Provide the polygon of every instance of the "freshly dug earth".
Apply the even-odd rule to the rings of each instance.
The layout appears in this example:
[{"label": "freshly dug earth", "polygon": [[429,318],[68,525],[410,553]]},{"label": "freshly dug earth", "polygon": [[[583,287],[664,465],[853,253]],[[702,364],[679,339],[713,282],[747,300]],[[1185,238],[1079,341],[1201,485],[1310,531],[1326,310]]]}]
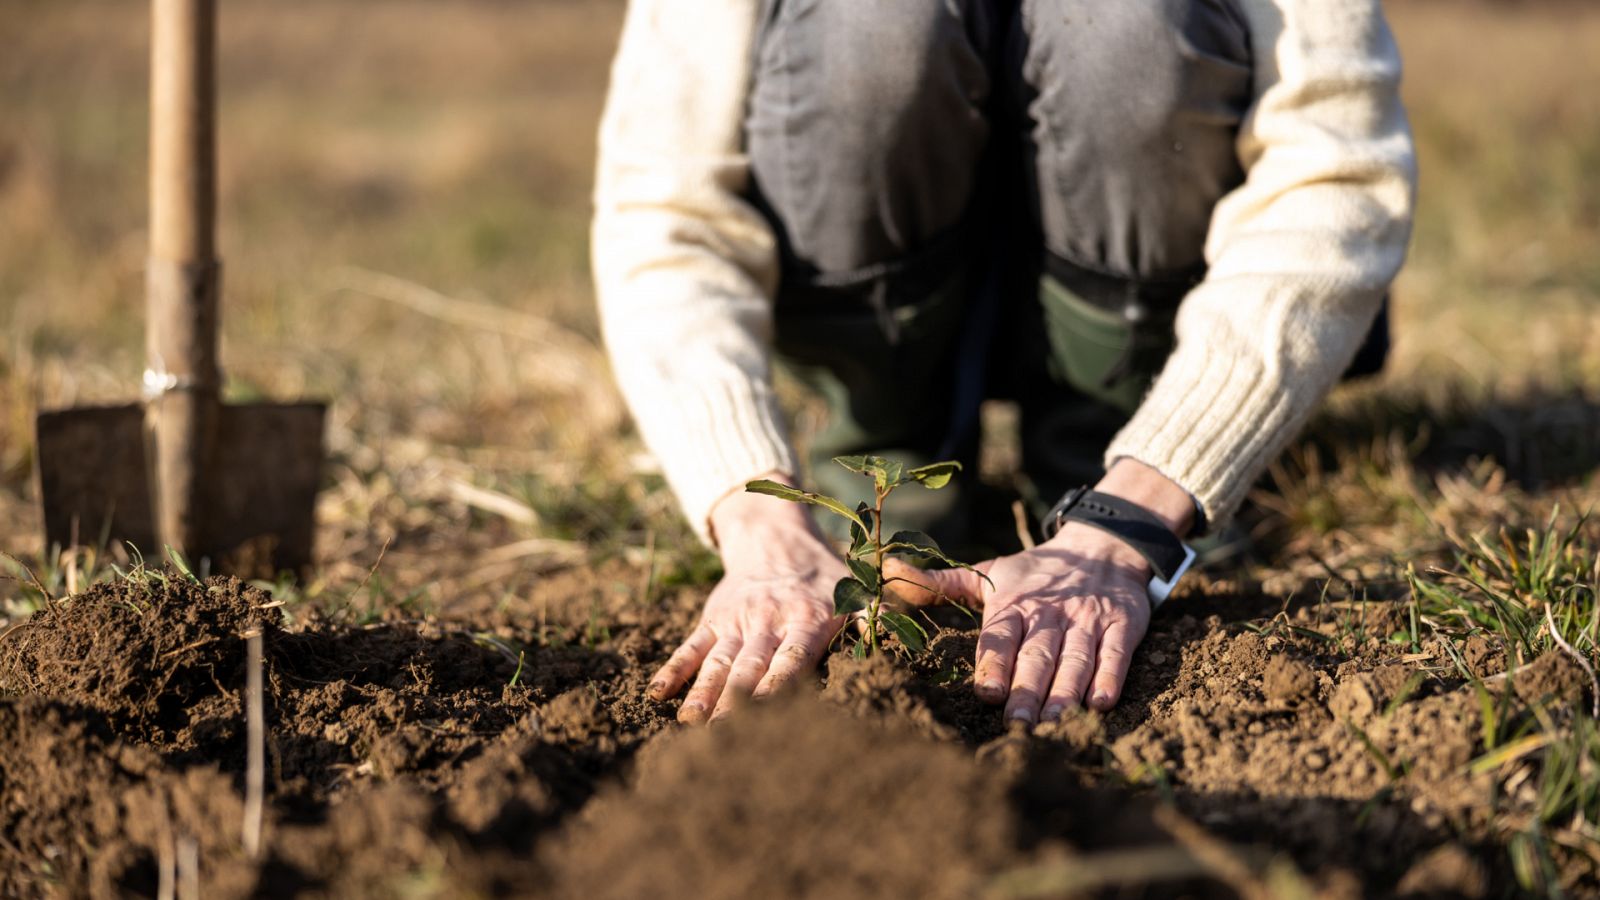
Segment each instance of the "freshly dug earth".
[{"label": "freshly dug earth", "polygon": [[[676,705],[646,700],[645,681],[690,625],[701,597],[692,590],[646,604],[635,597],[636,574],[619,566],[555,576],[521,607],[447,611],[445,618],[349,626],[298,610],[292,624],[266,594],[234,581],[146,571],[54,604],[0,636],[0,896],[151,896],[197,878],[205,896],[937,897],[1077,895],[1224,896],[1288,887],[1325,896],[1492,896],[1513,884],[1504,850],[1490,830],[1492,776],[1464,774],[1480,750],[1477,696],[1382,638],[1399,623],[1392,605],[1362,604],[1366,640],[1348,647],[1351,611],[1315,605],[1251,629],[1224,624],[1263,616],[1262,601],[1220,583],[1170,603],[1141,649],[1123,704],[1103,719],[1087,714],[1028,733],[1003,729],[998,711],[977,702],[969,690],[974,634],[952,626],[914,659],[830,659],[822,692],[746,710],[724,727],[689,731],[672,724]],[[268,730],[263,847],[254,859],[244,849],[246,633],[262,633]],[[1519,691],[1576,699],[1579,674],[1554,657],[1501,682]],[[1578,857],[1565,874],[1572,887],[1593,889],[1595,873]],[[1482,647],[1473,662],[1492,676],[1505,660]]]}]

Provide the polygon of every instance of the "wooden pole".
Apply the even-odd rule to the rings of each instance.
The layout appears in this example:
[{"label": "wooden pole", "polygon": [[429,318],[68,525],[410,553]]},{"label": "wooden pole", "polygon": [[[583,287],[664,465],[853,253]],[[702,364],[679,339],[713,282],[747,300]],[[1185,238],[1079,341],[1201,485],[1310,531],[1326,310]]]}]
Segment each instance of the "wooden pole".
[{"label": "wooden pole", "polygon": [[215,248],[215,0],[152,0],[150,211],[150,250],[147,287],[147,433],[152,446],[152,495],[159,541],[195,557],[205,552],[204,487],[220,407],[217,350],[220,267]]}]

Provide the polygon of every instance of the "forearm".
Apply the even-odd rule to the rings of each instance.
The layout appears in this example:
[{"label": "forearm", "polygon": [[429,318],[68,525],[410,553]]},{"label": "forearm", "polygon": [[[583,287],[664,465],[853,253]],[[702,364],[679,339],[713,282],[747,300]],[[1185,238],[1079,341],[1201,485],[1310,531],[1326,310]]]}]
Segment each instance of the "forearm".
[{"label": "forearm", "polygon": [[744,199],[749,166],[740,146],[748,62],[758,4],[740,1],[699,4],[691,16],[664,0],[635,0],[630,4],[601,127],[592,247],[601,322],[616,378],[644,439],[657,458],[693,529],[708,539],[709,512],[720,498],[762,472],[796,468],[771,383],[768,345],[772,329],[771,303],[778,271],[775,237],[759,213]]},{"label": "forearm", "polygon": [[1136,414],[1107,450],[1107,464],[1127,456],[1157,469],[1195,495],[1211,525],[1227,520],[1264,468],[1312,414],[1354,356],[1404,258],[1410,233],[1416,179],[1414,151],[1399,93],[1400,58],[1376,0],[1243,0],[1257,52],[1257,101],[1239,135],[1239,155],[1248,172],[1246,182],[1218,204],[1207,243],[1208,276],[1183,302],[1176,325],[1177,348]]}]

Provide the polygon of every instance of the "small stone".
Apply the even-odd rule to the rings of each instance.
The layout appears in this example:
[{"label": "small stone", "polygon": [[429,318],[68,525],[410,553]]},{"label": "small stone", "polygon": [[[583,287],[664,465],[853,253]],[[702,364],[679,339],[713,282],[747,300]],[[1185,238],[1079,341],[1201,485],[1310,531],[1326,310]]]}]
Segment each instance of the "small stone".
[{"label": "small stone", "polygon": [[1147,655],[1147,662],[1151,665],[1159,666],[1165,664],[1168,660],[1168,655],[1160,651],[1153,651]]},{"label": "small stone", "polygon": [[1305,764],[1307,768],[1313,771],[1319,771],[1323,769],[1327,766],[1328,762],[1327,758],[1322,754],[1317,752],[1311,752],[1305,759]]}]

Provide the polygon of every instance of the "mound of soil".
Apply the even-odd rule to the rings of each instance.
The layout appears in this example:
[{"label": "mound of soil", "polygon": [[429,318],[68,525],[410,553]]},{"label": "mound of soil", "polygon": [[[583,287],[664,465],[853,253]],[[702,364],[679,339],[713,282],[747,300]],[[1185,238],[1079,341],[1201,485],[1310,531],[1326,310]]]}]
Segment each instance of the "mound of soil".
[{"label": "mound of soil", "polygon": [[[1479,697],[1440,666],[1386,640],[1348,645],[1340,612],[1309,606],[1265,629],[1225,625],[1260,613],[1260,601],[1225,587],[1184,598],[1152,625],[1120,705],[1104,717],[1084,714],[1027,733],[972,696],[973,632],[957,622],[913,659],[831,657],[820,693],[746,711],[723,727],[686,731],[673,724],[676,704],[647,700],[645,681],[691,625],[702,596],[691,589],[643,603],[626,579],[605,571],[554,579],[523,607],[495,611],[492,634],[447,619],[344,625],[298,610],[292,627],[265,595],[235,581],[145,573],[54,604],[0,636],[0,896],[156,896],[175,883],[200,882],[206,896],[585,896],[1061,896],[1101,892],[1155,896],[1256,895],[1270,883],[1314,896],[1490,896],[1514,885],[1503,838],[1493,828],[1497,783],[1465,765],[1482,753]],[[263,634],[267,768],[260,852],[245,851],[245,633]],[[1582,699],[1585,676],[1557,656],[1490,678],[1491,689],[1553,704]],[[1597,884],[1579,853],[1561,873],[1572,891]],[[1503,649],[1487,647],[1472,665],[1505,669]],[[1380,634],[1392,606],[1371,604]]]},{"label": "mound of soil", "polygon": [[912,731],[877,727],[816,703],[791,700],[646,751],[630,784],[614,786],[595,799],[561,840],[544,845],[540,856],[570,897],[631,898],[650,896],[728,898],[767,896],[861,898],[895,896],[962,899],[979,893],[985,876],[1011,860],[1013,824],[1006,781],[977,766],[955,747],[922,741]]},{"label": "mound of soil", "polygon": [[205,702],[223,693],[222,684],[242,685],[246,647],[240,636],[255,629],[275,634],[280,615],[266,595],[230,579],[205,586],[179,574],[157,573],[142,581],[124,580],[102,584],[67,603],[53,604],[11,633],[0,649],[0,690],[53,697],[105,713],[117,731],[148,744],[174,749],[194,745],[193,727],[209,717]]}]

